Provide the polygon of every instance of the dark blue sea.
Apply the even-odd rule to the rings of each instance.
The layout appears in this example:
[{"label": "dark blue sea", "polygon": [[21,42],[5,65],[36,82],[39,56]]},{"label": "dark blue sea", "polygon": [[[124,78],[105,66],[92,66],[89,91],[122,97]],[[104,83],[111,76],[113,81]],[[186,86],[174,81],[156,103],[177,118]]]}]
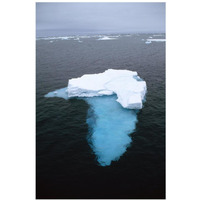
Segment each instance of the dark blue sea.
[{"label": "dark blue sea", "polygon": [[[158,42],[154,41],[148,44],[146,42],[148,38],[157,39],[161,39],[165,38],[165,34],[120,34],[110,36],[114,40],[97,40],[103,36],[97,35],[91,35],[87,37],[75,36],[69,37],[41,37],[36,39],[36,198],[41,199],[86,199],[90,198],[95,199],[108,198],[117,199],[161,199],[165,198],[165,42]],[[90,106],[87,102],[82,99],[73,98],[68,100],[60,98],[46,98],[45,95],[50,92],[67,86],[69,79],[79,77],[85,74],[101,73],[108,69],[125,69],[133,71],[137,71],[139,76],[146,81],[147,89],[146,100],[143,107],[137,114],[137,122],[134,131],[130,134],[131,142],[126,151],[118,160],[112,161],[110,165],[106,166],[100,165],[95,154],[88,141],[88,137],[90,134],[90,128],[87,123]]]}]

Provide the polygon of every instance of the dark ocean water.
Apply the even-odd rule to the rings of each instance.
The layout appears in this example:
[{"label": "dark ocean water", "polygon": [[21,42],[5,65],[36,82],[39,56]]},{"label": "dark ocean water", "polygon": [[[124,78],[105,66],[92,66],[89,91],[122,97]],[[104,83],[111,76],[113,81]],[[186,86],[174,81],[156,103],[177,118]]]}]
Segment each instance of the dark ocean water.
[{"label": "dark ocean water", "polygon": [[[36,198],[42,198],[133,198],[165,198],[165,42],[153,42],[150,44],[145,44],[145,40],[151,36],[154,38],[165,38],[165,35],[161,36],[153,36],[153,34],[134,34],[130,36],[124,35],[115,40],[103,41],[98,41],[96,37],[88,38],[80,38],[81,43],[73,39],[68,40],[56,39],[40,39],[36,40],[36,150]],[[89,106],[84,100],[78,99],[65,100],[60,98],[45,98],[44,95],[54,90],[66,87],[69,79],[82,76],[84,74],[99,73],[111,68],[116,69],[125,69],[136,71],[146,81],[148,91],[143,109],[139,111],[137,116],[138,120],[135,131],[131,134],[132,142],[123,156],[117,161],[112,162],[110,166],[103,167],[98,163],[94,154],[88,143],[87,138],[89,130],[86,120]]]}]

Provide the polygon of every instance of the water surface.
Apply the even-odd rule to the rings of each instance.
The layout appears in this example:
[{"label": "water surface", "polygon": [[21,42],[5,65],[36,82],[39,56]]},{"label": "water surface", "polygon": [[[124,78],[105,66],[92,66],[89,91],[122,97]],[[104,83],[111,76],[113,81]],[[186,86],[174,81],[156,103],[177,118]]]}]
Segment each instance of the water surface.
[{"label": "water surface", "polygon": [[[128,36],[122,35],[115,40],[101,41],[94,37],[88,38],[79,38],[80,41],[72,39],[67,40],[57,39],[36,40],[36,143],[37,157],[36,180],[37,198],[146,198],[165,198],[165,42],[153,42],[150,44],[144,44],[147,39],[154,34],[135,34]],[[88,133],[90,133],[90,127],[87,120],[90,105],[86,101],[79,99],[73,99],[67,100],[59,98],[45,98],[44,95],[57,89],[66,87],[69,79],[82,76],[83,74],[100,73],[110,68],[117,69],[125,69],[136,71],[147,83],[148,91],[144,107],[137,115],[137,122],[133,132],[129,135],[131,141],[123,155],[118,161],[113,161],[111,165],[105,167],[99,166],[98,158],[88,142]]]}]

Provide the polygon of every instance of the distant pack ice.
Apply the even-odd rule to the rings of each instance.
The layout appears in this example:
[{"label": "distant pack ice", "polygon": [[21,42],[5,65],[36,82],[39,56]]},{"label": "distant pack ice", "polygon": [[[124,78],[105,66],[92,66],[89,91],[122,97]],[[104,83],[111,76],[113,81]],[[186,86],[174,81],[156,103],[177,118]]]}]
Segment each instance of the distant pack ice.
[{"label": "distant pack ice", "polygon": [[137,72],[126,70],[119,70],[109,69],[104,72],[97,74],[87,74],[82,76],[82,77],[70,79],[68,83],[68,90],[67,88],[68,97],[90,97],[117,94],[117,99],[116,101],[120,103],[124,108],[133,109],[141,109],[143,104],[142,103],[144,99],[147,90],[146,83],[138,76]]}]

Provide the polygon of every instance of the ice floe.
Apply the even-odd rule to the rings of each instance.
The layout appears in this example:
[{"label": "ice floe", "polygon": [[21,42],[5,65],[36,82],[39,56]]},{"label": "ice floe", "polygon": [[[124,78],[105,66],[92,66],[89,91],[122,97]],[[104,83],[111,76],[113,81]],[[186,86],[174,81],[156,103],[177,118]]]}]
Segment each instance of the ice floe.
[{"label": "ice floe", "polygon": [[83,77],[70,79],[68,83],[68,97],[89,97],[106,95],[117,94],[117,100],[124,108],[135,109],[142,109],[142,102],[144,98],[147,88],[146,87],[146,82],[140,79],[140,80],[136,79],[139,77],[136,72],[131,71],[127,70],[119,70],[109,69],[102,73],[96,74],[89,74],[81,76]]},{"label": "ice floe", "polygon": [[147,41],[144,43],[148,44],[151,44],[151,41]]},{"label": "ice floe", "polygon": [[102,37],[96,40],[114,40],[118,38],[111,37],[105,36],[103,37]]},{"label": "ice floe", "polygon": [[165,42],[167,40],[165,39],[147,39],[147,41],[152,42]]}]

